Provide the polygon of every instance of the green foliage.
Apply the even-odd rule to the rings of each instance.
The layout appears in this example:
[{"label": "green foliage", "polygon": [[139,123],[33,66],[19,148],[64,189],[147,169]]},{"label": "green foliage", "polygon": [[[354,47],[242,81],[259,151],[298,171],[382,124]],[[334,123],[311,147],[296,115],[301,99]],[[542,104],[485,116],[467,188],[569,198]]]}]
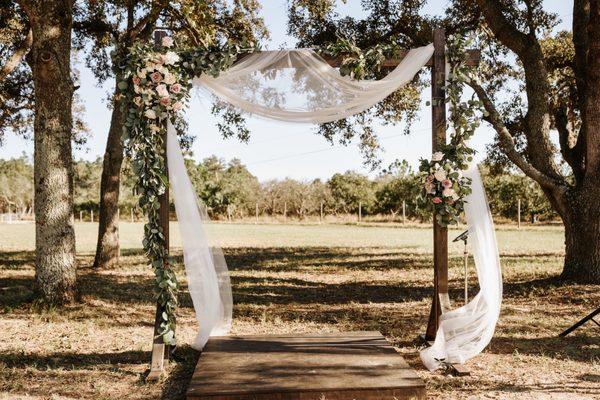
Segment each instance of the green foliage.
[{"label": "green foliage", "polygon": [[164,311],[161,316],[160,329],[159,333],[167,344],[175,342],[175,309],[177,305],[177,280],[171,268],[163,230],[160,223],[160,212],[159,196],[168,190],[168,177],[163,173],[166,169],[163,151],[167,123],[168,119],[176,123],[178,112],[183,109],[188,98],[192,79],[203,74],[215,76],[232,65],[238,55],[252,49],[252,45],[243,46],[233,43],[179,49],[175,51],[170,49],[173,45],[173,39],[166,36],[158,48],[147,42],[137,42],[129,48],[120,48],[114,53],[115,65],[122,80],[118,85],[122,99],[122,110],[124,118],[123,139],[127,153],[131,159],[132,171],[138,178],[134,188],[140,197],[139,205],[148,218],[144,231],[144,248],[155,272],[158,301]]},{"label": "green foliage", "polygon": [[335,210],[347,213],[357,213],[359,208],[359,203],[361,203],[363,213],[368,214],[374,211],[375,201],[375,184],[365,176],[352,171],[349,171],[343,174],[338,173],[333,175],[327,183],[328,186],[335,203]]},{"label": "green foliage", "polygon": [[442,227],[458,223],[460,214],[464,211],[465,198],[471,193],[470,185],[471,180],[463,176],[461,171],[467,169],[475,151],[467,145],[468,140],[472,137],[480,123],[480,117],[482,106],[479,100],[472,98],[464,100],[463,91],[465,86],[470,79],[470,71],[466,64],[469,55],[466,50],[471,42],[465,36],[453,35],[447,39],[447,58],[450,65],[450,71],[447,77],[445,86],[446,100],[449,104],[451,132],[449,143],[440,145],[440,151],[434,153],[431,160],[422,159],[419,169],[423,184],[422,199],[423,205],[433,210],[437,221]]},{"label": "green foliage", "polygon": [[13,212],[28,213],[32,212],[33,208],[34,189],[33,184],[33,168],[26,156],[22,155],[21,157],[8,160],[0,160],[0,208],[5,212],[9,211]]}]

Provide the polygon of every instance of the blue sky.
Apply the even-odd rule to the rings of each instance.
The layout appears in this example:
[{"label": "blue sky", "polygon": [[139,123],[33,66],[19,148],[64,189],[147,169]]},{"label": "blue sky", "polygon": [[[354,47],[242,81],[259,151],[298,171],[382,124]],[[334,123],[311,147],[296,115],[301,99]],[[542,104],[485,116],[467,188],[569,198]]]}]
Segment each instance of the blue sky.
[{"label": "blue sky", "polygon": [[[197,136],[192,150],[195,159],[200,160],[213,154],[228,160],[237,156],[261,181],[270,179],[290,177],[303,180],[330,177],[333,173],[354,170],[364,173],[369,173],[362,165],[362,160],[356,144],[347,146],[331,145],[323,138],[315,134],[314,126],[308,125],[289,124],[250,117],[247,123],[253,135],[247,145],[232,139],[222,140],[214,125],[214,120],[210,114],[210,103],[193,95],[187,115],[191,133]],[[381,139],[383,151],[380,155],[384,166],[396,159],[405,159],[415,166],[420,157],[428,157],[431,151],[431,126],[430,109],[424,105],[431,93],[426,89],[423,95],[423,101],[419,118],[413,125],[411,135],[402,135],[403,126],[375,126],[376,131]],[[85,150],[75,150],[75,158],[92,160],[103,154],[110,120],[110,111],[107,106],[107,93],[112,91],[110,83],[102,87],[98,87],[92,74],[84,65],[78,65],[81,75],[79,93],[85,105],[87,121],[92,133]],[[271,35],[271,41],[264,47],[271,49],[296,46],[294,39],[286,35],[287,5],[286,0],[263,1],[263,14]],[[8,134],[5,144],[0,150],[0,158],[16,157],[24,152],[31,156],[33,152],[33,142]],[[571,3],[559,0],[546,0],[545,4],[547,8],[561,16],[562,22],[560,29],[570,29],[571,19]],[[489,127],[481,126],[471,143],[478,151],[477,159],[482,159],[486,144],[493,140],[493,133]],[[340,13],[355,16],[361,16],[360,0],[348,0],[346,4],[339,7]],[[432,14],[442,13],[447,0],[428,2],[425,12]]]}]

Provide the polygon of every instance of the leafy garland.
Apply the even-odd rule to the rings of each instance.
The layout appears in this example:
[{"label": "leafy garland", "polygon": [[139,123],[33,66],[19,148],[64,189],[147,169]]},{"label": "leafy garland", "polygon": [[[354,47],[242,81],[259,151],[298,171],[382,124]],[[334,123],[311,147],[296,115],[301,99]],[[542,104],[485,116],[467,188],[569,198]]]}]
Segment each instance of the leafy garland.
[{"label": "leafy garland", "polygon": [[[444,227],[457,223],[460,215],[464,210],[465,198],[471,191],[471,180],[462,175],[462,171],[466,169],[475,151],[467,146],[467,142],[473,135],[479,124],[479,116],[482,110],[482,104],[474,98],[464,101],[462,99],[464,87],[470,78],[470,68],[465,64],[469,57],[466,49],[471,41],[467,38],[456,35],[448,38],[446,45],[446,53],[451,69],[446,82],[446,100],[449,104],[451,131],[449,143],[441,146],[440,151],[433,153],[431,160],[421,159],[419,169],[423,190],[419,199],[420,205],[434,212],[438,223]],[[355,79],[372,79],[380,70],[385,59],[397,55],[399,48],[396,44],[382,44],[364,51],[351,41],[339,38],[338,41],[325,46],[322,52],[327,55],[342,58],[340,72]]]},{"label": "leafy garland", "polygon": [[169,256],[164,233],[161,226],[159,196],[168,190],[168,178],[165,174],[165,161],[163,155],[163,141],[166,136],[167,121],[176,122],[189,99],[192,79],[205,73],[217,77],[220,72],[230,67],[240,54],[252,51],[252,45],[244,46],[231,44],[175,51],[171,49],[174,44],[172,37],[164,37],[160,46],[156,47],[149,42],[139,42],[127,49],[119,49],[114,55],[117,75],[121,77],[118,87],[124,124],[123,139],[127,153],[132,162],[132,168],[138,179],[135,185],[135,191],[140,196],[139,204],[149,219],[144,227],[143,247],[156,275],[157,300],[163,311],[160,317],[160,329],[158,333],[166,344],[175,344],[175,335],[178,282]]}]

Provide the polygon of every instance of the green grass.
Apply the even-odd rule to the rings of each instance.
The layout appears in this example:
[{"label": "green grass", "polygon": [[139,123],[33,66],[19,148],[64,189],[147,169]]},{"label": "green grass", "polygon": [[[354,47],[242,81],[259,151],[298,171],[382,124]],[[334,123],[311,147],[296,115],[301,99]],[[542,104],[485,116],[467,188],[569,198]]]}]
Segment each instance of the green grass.
[{"label": "green grass", "polygon": [[[235,307],[233,332],[239,334],[379,330],[389,339],[424,379],[431,399],[499,398],[504,399],[600,398],[600,341],[597,328],[590,324],[564,340],[556,337],[559,332],[600,304],[598,286],[563,283],[557,279],[562,266],[562,229],[555,227],[518,229],[499,227],[498,232],[504,278],[504,303],[496,334],[487,351],[467,363],[473,376],[458,379],[424,370],[418,359],[418,348],[412,340],[424,330],[430,305],[432,273],[431,260],[431,230],[424,227],[333,225],[298,225],[213,224],[209,228],[221,241],[231,272]],[[183,287],[178,320],[179,350],[166,378],[157,385],[144,382],[150,356],[154,302],[152,291],[153,276],[140,249],[141,224],[122,224],[121,236],[123,247],[121,265],[113,270],[95,271],[91,269],[97,224],[85,223],[76,225],[78,246],[80,302],[66,307],[48,309],[34,300],[32,290],[34,274],[33,225],[0,225],[0,399],[136,399],[181,399],[198,355],[187,346],[195,332],[194,314],[185,284],[177,226],[171,226],[176,268]],[[459,305],[462,294],[461,245],[452,245],[450,262],[451,298]],[[471,264],[470,293],[475,294],[476,278]]]}]

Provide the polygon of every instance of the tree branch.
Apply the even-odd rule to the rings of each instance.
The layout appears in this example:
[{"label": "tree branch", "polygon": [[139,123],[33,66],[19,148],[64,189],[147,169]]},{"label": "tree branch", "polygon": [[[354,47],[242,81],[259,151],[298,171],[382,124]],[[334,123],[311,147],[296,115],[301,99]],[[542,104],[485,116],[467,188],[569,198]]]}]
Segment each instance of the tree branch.
[{"label": "tree branch", "polygon": [[21,42],[12,55],[7,61],[4,66],[0,69],[0,82],[4,80],[7,76],[15,70],[29,51],[33,42],[33,36],[31,28],[30,28],[25,39]]},{"label": "tree branch", "polygon": [[559,135],[559,142],[561,153],[566,162],[570,165],[578,182],[583,175],[584,168],[580,146],[577,146],[578,141],[573,123],[569,119],[566,106],[561,106],[553,110],[553,114],[554,118],[554,122]]},{"label": "tree branch", "polygon": [[528,162],[516,149],[513,138],[508,129],[503,122],[501,117],[495,106],[487,94],[482,86],[472,81],[469,83],[480,99],[489,115],[487,119],[495,129],[499,137],[499,142],[502,149],[509,159],[523,171],[528,176],[533,179],[546,189],[553,191],[558,189],[563,186],[564,182],[548,176],[541,172]]},{"label": "tree branch", "polygon": [[531,43],[530,37],[519,30],[510,23],[502,11],[502,3],[496,0],[476,0],[478,5],[484,16],[487,24],[499,40],[518,55],[523,57]]},{"label": "tree branch", "polygon": [[153,1],[151,8],[148,14],[139,20],[137,24],[130,30],[128,31],[126,40],[128,40],[131,42],[135,41],[143,32],[145,33],[149,30],[153,29],[154,24],[155,24],[159,17],[161,12],[165,7],[164,2],[159,0],[160,1]]}]

